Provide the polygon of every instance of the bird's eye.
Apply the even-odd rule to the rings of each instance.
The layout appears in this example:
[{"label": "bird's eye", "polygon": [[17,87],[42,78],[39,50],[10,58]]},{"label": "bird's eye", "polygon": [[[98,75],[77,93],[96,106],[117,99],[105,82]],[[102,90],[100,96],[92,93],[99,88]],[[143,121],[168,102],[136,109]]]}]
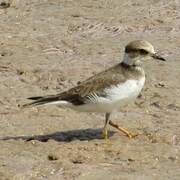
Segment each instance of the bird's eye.
[{"label": "bird's eye", "polygon": [[142,49],[139,50],[140,54],[145,55],[149,54],[148,53],[146,50]]},{"label": "bird's eye", "polygon": [[125,48],[125,52],[128,53],[131,51],[127,48]]}]

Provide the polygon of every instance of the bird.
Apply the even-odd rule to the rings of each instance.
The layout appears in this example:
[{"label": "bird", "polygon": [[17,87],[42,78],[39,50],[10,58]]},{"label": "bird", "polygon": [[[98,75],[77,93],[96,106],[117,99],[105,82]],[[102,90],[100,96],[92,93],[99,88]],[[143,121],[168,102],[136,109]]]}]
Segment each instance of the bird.
[{"label": "bird", "polygon": [[154,59],[166,61],[164,58],[156,53],[152,44],[145,40],[135,40],[128,43],[125,47],[124,53],[122,61],[107,69],[83,81],[76,86],[66,91],[52,95],[30,97],[27,99],[34,100],[29,103],[22,105],[23,108],[39,106],[46,105],[55,105],[61,108],[70,108],[77,111],[86,112],[96,112],[105,114],[105,121],[104,126],[102,129],[102,134],[104,139],[108,139],[108,125],[113,127],[127,136],[127,137],[132,138],[136,136],[136,134],[133,134],[126,129],[121,127],[110,119],[110,115],[114,112],[120,111],[123,106],[127,105],[131,102],[134,102],[141,92],[145,83],[145,72],[142,66],[143,61]]}]

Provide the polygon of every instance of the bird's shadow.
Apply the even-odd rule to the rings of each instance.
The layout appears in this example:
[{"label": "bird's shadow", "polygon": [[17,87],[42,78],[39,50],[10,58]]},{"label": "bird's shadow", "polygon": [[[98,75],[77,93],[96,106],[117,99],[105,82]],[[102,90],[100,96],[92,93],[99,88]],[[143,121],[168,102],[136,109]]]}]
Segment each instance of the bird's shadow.
[{"label": "bird's shadow", "polygon": [[[80,130],[75,130],[67,131],[57,132],[50,134],[42,135],[24,136],[10,136],[0,137],[0,140],[23,140],[27,141],[36,140],[43,142],[46,142],[51,139],[60,142],[70,142],[75,140],[86,141],[86,140],[88,141],[96,139],[103,139],[102,134],[102,129],[78,129]],[[114,136],[112,135],[116,132],[110,131],[108,133],[109,137]]]}]

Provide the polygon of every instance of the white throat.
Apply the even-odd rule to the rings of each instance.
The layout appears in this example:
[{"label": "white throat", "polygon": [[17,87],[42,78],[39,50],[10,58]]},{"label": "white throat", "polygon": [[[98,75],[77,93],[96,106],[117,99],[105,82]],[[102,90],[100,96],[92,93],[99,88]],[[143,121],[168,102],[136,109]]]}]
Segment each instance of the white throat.
[{"label": "white throat", "polygon": [[141,66],[141,62],[140,57],[133,58],[128,55],[130,54],[125,53],[123,58],[123,62],[128,65],[130,66],[134,65]]},{"label": "white throat", "polygon": [[132,58],[130,57],[129,56],[127,53],[125,53],[123,58],[123,62],[128,65],[133,65],[134,62]]}]

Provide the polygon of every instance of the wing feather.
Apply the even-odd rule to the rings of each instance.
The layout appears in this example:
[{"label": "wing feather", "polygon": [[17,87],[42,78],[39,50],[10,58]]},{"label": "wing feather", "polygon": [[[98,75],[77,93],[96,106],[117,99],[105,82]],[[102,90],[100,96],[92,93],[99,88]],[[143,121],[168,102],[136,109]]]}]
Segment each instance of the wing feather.
[{"label": "wing feather", "polygon": [[34,106],[46,104],[48,103],[62,100],[63,101],[67,101],[75,105],[81,105],[86,103],[89,97],[93,95],[105,97],[106,95],[104,89],[113,85],[117,85],[118,83],[123,82],[126,80],[126,76],[125,72],[122,67],[121,64],[119,64],[98,74],[89,78],[81,83],[77,86],[66,91],[55,95],[50,95],[42,97],[32,97],[28,99],[36,100],[32,102],[24,105],[22,106],[25,107]]}]

